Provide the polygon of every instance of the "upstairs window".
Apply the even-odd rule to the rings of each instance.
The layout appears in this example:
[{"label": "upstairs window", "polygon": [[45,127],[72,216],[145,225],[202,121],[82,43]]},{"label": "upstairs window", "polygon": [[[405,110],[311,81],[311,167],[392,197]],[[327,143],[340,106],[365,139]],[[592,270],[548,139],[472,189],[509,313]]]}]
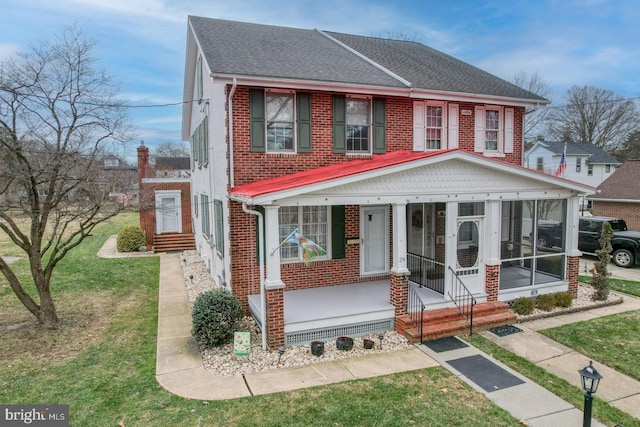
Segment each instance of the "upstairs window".
[{"label": "upstairs window", "polygon": [[544,158],[542,157],[538,157],[537,160],[536,170],[542,172],[544,171]]},{"label": "upstairs window", "polygon": [[576,172],[579,173],[581,172],[581,166],[582,160],[579,156],[577,159],[576,157]]},{"label": "upstairs window", "polygon": [[311,140],[311,94],[299,92],[252,89],[249,92],[250,136],[250,148],[252,152],[267,152],[276,153],[287,152],[308,153],[312,151]]},{"label": "upstairs window", "polygon": [[587,175],[589,176],[593,176],[593,164],[589,163],[587,165]]},{"label": "upstairs window", "polygon": [[611,171],[611,165],[607,164],[606,166],[605,164],[605,173],[610,173]]},{"label": "upstairs window", "polygon": [[203,69],[202,56],[199,56],[197,60],[196,69],[196,95],[197,99],[200,103],[203,97]]},{"label": "upstairs window", "polygon": [[266,92],[266,127],[267,151],[276,152],[294,152],[294,119],[295,115],[294,102],[294,94],[281,92]]},{"label": "upstairs window", "polygon": [[431,105],[427,104],[426,111],[426,150],[434,149],[437,150],[442,149],[443,145],[444,127],[444,108],[440,105]]},{"label": "upstairs window", "polygon": [[353,98],[347,98],[346,105],[346,111],[347,153],[370,153],[370,142],[371,110],[369,99]]},{"label": "upstairs window", "polygon": [[500,131],[501,128],[500,111],[495,109],[491,109],[487,108],[485,115],[485,151],[498,151]]}]

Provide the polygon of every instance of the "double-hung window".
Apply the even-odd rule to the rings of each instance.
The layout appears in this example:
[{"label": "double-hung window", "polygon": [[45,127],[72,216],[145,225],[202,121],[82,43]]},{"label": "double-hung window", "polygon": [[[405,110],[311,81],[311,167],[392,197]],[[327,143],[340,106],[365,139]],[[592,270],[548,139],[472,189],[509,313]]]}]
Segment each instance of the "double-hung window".
[{"label": "double-hung window", "polygon": [[580,157],[577,157],[576,160],[576,172],[579,173],[581,172],[581,168],[582,160]]},{"label": "double-hung window", "polygon": [[370,153],[371,117],[371,107],[370,100],[365,98],[347,98],[346,103],[346,144],[348,153]]},{"label": "double-hung window", "polygon": [[485,114],[485,151],[490,151],[497,152],[499,148],[499,140],[501,125],[500,114],[500,110],[491,108],[487,108]]},{"label": "double-hung window", "polygon": [[[327,251],[327,254],[329,254],[330,218],[329,210],[327,206],[284,206],[279,208],[279,237],[281,242],[296,230],[302,236],[314,242]],[[293,242],[287,242],[280,247],[281,262],[297,262],[303,260],[303,252],[301,246]],[[329,255],[318,256],[313,259],[328,259]]]},{"label": "double-hung window", "polygon": [[536,170],[542,172],[544,171],[544,158],[542,157],[538,157],[537,159],[537,163]]},{"label": "double-hung window", "polygon": [[425,129],[426,137],[426,150],[434,149],[438,150],[443,148],[444,122],[444,109],[442,105],[431,105],[428,103],[426,107],[426,125]]},{"label": "double-hung window", "polygon": [[294,126],[295,112],[294,93],[290,92],[278,92],[266,91],[266,127],[267,151],[274,152],[293,152],[295,148],[295,137]]}]

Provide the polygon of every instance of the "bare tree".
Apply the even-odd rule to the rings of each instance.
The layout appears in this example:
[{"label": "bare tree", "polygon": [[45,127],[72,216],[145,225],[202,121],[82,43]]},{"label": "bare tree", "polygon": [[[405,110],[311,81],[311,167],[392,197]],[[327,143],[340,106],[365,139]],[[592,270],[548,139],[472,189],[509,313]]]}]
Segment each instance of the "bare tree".
[{"label": "bare tree", "polygon": [[566,105],[556,110],[550,130],[556,139],[581,143],[591,143],[607,151],[614,152],[620,146],[630,133],[638,129],[640,116],[633,101],[616,95],[612,91],[589,86],[573,86],[565,93]]},{"label": "bare tree", "polygon": [[[551,110],[545,106],[537,107],[526,107],[524,119],[524,133],[525,143],[529,145],[533,144],[539,135],[543,135],[548,126],[548,122]],[[549,84],[536,72],[530,75],[525,71],[521,71],[513,77],[512,83],[521,88],[547,99],[551,102],[553,93]]]},{"label": "bare tree", "polygon": [[180,141],[166,141],[159,144],[154,151],[154,155],[157,157],[189,157],[190,153],[188,144]]},{"label": "bare tree", "polygon": [[4,203],[0,210],[0,228],[26,255],[37,294],[29,290],[11,267],[0,257],[0,270],[23,305],[46,327],[55,328],[59,320],[51,293],[51,280],[54,269],[63,258],[83,241],[99,223],[118,214],[120,207],[108,199],[108,188],[98,163],[103,145],[127,139],[128,121],[123,102],[114,91],[109,77],[102,71],[95,68],[92,53],[94,43],[84,38],[82,32],[74,27],[63,29],[56,37],[45,40],[0,64],[0,162],[1,167],[0,194],[4,195]]}]

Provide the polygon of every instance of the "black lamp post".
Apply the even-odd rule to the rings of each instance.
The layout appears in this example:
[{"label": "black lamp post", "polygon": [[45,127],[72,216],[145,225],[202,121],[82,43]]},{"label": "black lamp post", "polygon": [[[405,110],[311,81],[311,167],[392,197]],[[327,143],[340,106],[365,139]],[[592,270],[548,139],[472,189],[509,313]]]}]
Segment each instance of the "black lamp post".
[{"label": "black lamp post", "polygon": [[593,400],[592,394],[595,394],[600,380],[603,378],[592,365],[592,361],[588,364],[590,365],[578,371],[581,376],[582,387],[585,393],[585,398],[583,422],[583,427],[591,427],[592,402]]}]

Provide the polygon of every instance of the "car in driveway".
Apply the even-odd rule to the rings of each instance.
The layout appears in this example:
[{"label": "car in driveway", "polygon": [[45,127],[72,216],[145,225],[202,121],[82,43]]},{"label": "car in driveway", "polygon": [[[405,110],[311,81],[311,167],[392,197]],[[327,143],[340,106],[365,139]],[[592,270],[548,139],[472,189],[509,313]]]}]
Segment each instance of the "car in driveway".
[{"label": "car in driveway", "polygon": [[[617,266],[624,267],[632,267],[640,264],[640,232],[628,230],[625,221],[619,218],[594,216],[592,217],[579,217],[579,225],[578,248],[581,252],[588,254],[595,255],[596,251],[600,249],[599,241],[603,224],[608,221],[613,230],[612,243],[612,260]],[[562,247],[562,224],[539,224],[538,228],[537,247],[544,248]]]}]

